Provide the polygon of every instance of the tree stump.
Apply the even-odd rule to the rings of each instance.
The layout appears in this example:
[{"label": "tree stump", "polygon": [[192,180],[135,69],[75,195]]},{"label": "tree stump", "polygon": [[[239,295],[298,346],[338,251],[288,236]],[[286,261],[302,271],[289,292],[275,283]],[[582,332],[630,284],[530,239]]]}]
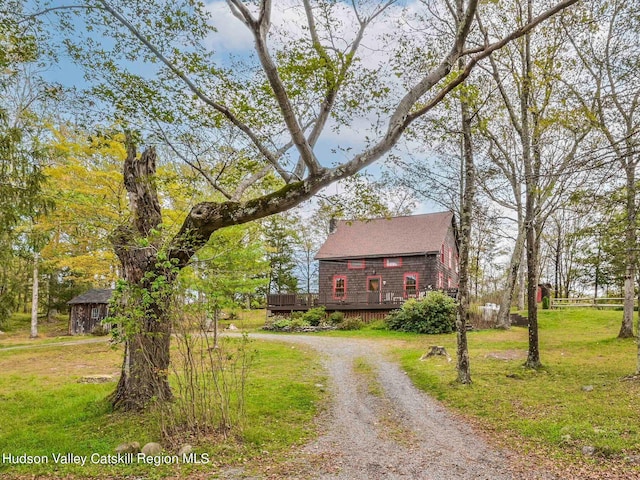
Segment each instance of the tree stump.
[{"label": "tree stump", "polygon": [[442,356],[446,357],[448,362],[452,361],[451,360],[451,358],[444,346],[431,346],[429,351],[424,354],[420,357],[420,360],[423,361],[431,357],[436,356]]}]

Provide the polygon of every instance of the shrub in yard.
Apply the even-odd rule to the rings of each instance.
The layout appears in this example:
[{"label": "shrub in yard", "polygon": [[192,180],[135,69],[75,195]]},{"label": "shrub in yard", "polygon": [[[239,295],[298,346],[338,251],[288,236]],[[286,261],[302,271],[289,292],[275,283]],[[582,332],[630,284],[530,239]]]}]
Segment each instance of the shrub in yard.
[{"label": "shrub in yard", "polygon": [[542,300],[542,309],[546,310],[550,309],[550,297],[543,297]]},{"label": "shrub in yard", "polygon": [[326,316],[326,312],[325,307],[317,307],[312,309],[311,309],[304,313],[301,318],[302,320],[312,326],[318,326],[323,321]]},{"label": "shrub in yard", "polygon": [[310,326],[310,323],[302,318],[293,318],[290,323],[291,330],[294,330],[298,328]]},{"label": "shrub in yard", "polygon": [[329,324],[336,326],[343,322],[345,317],[344,318],[344,313],[339,311],[338,311],[331,313],[328,318],[328,319]]},{"label": "shrub in yard", "polygon": [[109,332],[105,326],[101,324],[99,324],[95,326],[91,332],[92,335],[97,336],[105,336],[110,333]]},{"label": "shrub in yard", "polygon": [[337,330],[360,330],[364,325],[360,317],[352,317],[344,319],[341,323],[337,325]]},{"label": "shrub in yard", "polygon": [[428,292],[425,298],[420,300],[410,299],[404,303],[400,309],[392,312],[387,316],[386,321],[390,329],[399,331],[432,334],[450,333],[454,330],[456,310],[456,303],[450,296],[438,291]]},{"label": "shrub in yard", "polygon": [[368,328],[371,330],[387,330],[388,326],[385,320],[380,319],[369,323]]},{"label": "shrub in yard", "polygon": [[292,320],[290,318],[280,317],[273,321],[272,325],[275,329],[280,330],[284,329],[291,326],[291,324]]}]

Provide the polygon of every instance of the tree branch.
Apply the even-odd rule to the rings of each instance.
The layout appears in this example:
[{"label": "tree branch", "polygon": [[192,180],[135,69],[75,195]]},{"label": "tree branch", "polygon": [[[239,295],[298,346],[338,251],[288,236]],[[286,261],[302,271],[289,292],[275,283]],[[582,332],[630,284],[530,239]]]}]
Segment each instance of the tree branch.
[{"label": "tree branch", "polygon": [[278,159],[266,147],[252,130],[229,110],[227,107],[214,101],[205,94],[182,72],[170,61],[132,24],[104,0],[97,0],[103,5],[104,9],[108,12],[115,18],[137,38],[141,42],[166,66],[179,78],[180,78],[195,95],[206,104],[213,108],[220,113],[247,136],[260,152],[276,169],[279,173],[287,175],[278,163]]},{"label": "tree branch", "polygon": [[523,36],[532,30],[538,25],[552,16],[580,0],[566,0],[536,17],[530,22],[514,31],[509,35],[500,40],[490,45],[481,53],[472,57],[464,70],[454,79],[439,91],[435,97],[423,107],[408,115],[409,123],[415,119],[423,115],[430,110],[441,101],[449,93],[456,87],[462,83],[468,77],[479,61],[489,56],[494,52],[500,49],[512,41]]}]

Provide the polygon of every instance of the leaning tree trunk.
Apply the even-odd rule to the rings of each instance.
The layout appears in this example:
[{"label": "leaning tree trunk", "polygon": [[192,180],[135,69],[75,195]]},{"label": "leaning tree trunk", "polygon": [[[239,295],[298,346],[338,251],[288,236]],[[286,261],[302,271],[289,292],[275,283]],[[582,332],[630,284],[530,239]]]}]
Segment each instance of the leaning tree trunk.
[{"label": "leaning tree trunk", "polygon": [[505,291],[502,296],[496,324],[496,328],[502,329],[506,329],[510,328],[510,311],[514,295],[524,249],[525,238],[524,231],[521,226],[521,220],[519,224],[518,232],[507,275]]},{"label": "leaning tree trunk", "polygon": [[168,380],[170,335],[171,331],[170,322],[166,312],[166,303],[175,274],[164,265],[160,265],[157,256],[159,244],[158,233],[162,220],[158,198],[154,183],[156,167],[156,154],[153,148],[147,150],[138,158],[132,141],[127,139],[127,156],[124,166],[124,182],[128,193],[132,217],[131,224],[118,229],[112,236],[112,244],[121,263],[126,288],[120,299],[121,319],[125,342],[125,352],[120,380],[111,399],[114,407],[126,410],[141,410],[153,400],[163,401],[172,398]]}]

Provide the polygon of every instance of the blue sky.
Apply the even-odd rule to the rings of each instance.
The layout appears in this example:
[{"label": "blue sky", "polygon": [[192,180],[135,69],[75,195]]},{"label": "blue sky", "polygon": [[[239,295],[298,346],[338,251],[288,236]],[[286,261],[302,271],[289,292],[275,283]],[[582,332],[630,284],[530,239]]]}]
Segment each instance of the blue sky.
[{"label": "blue sky", "polygon": [[[216,1],[207,3],[207,8],[211,12],[212,22],[219,32],[210,36],[207,46],[216,52],[216,60],[228,66],[231,56],[247,59],[253,50],[253,39],[245,27],[231,13],[225,1]],[[349,148],[356,152],[364,147],[364,137],[367,132],[367,121],[366,117],[348,127],[341,128],[338,133],[327,127],[316,149],[319,158],[326,159],[325,164],[346,159],[345,154],[333,151],[338,144],[343,148]],[[379,36],[390,31],[401,12],[401,7],[393,7],[389,21],[379,21],[371,26],[371,33],[364,37],[361,57],[364,64],[372,68],[385,62],[384,54],[385,50],[381,44]],[[275,3],[272,21],[275,29],[283,29],[293,36],[306,34],[299,28],[304,21],[302,9],[298,8],[301,3],[296,0],[286,0]],[[86,86],[83,76],[83,71],[62,55],[59,62],[45,73],[48,80],[60,83],[64,86],[82,88]],[[342,30],[335,34],[345,38],[345,48],[354,35],[353,30],[356,24],[355,16],[347,3],[339,5],[342,25]],[[432,204],[424,203],[417,209],[416,213],[423,213],[442,209]],[[382,167],[379,163],[368,168],[368,172],[377,177]],[[84,31],[83,22],[78,20],[77,27]],[[341,187],[330,187],[332,193]],[[56,1],[55,4],[63,5],[69,3]],[[405,3],[405,7],[411,8],[411,4]]]}]

